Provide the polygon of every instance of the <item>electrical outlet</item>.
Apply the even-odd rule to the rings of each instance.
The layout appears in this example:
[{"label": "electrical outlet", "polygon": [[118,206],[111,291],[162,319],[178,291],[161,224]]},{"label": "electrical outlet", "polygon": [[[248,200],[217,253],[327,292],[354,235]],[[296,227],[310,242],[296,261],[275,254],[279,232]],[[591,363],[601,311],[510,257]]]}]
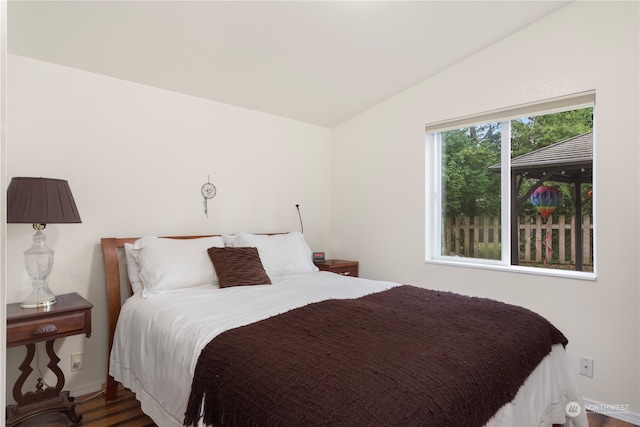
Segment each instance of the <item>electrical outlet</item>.
[{"label": "electrical outlet", "polygon": [[580,357],[580,372],[579,370],[580,375],[586,376],[588,377],[593,378],[593,365],[594,363],[593,359],[588,358],[584,357]]},{"label": "electrical outlet", "polygon": [[83,352],[79,352],[77,353],[72,353],[71,356],[71,371],[76,371],[84,369]]}]

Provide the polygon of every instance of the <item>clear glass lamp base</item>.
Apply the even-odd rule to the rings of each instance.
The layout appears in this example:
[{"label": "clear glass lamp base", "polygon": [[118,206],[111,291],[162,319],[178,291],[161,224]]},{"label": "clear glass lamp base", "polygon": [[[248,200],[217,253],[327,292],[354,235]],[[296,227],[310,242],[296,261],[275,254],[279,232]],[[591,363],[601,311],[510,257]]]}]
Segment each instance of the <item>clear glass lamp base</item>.
[{"label": "clear glass lamp base", "polygon": [[32,292],[27,299],[22,302],[21,307],[26,308],[34,308],[49,307],[57,302],[55,295],[52,293],[48,286],[48,277],[52,270],[54,259],[54,251],[46,245],[46,236],[42,231],[45,225],[34,224],[34,228],[38,231],[33,235],[33,244],[31,248],[24,252],[25,258],[25,265],[27,273],[31,279],[33,288]]},{"label": "clear glass lamp base", "polygon": [[51,292],[46,284],[34,284],[34,288],[32,293],[21,303],[21,308],[38,308],[49,307],[57,302],[55,295]]}]

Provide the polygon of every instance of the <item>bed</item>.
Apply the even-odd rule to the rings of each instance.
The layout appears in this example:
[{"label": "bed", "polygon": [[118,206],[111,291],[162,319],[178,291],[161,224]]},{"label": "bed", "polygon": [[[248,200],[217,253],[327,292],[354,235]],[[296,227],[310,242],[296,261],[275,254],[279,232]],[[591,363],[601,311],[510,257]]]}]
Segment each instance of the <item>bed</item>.
[{"label": "bed", "polygon": [[430,425],[542,426],[561,425],[587,427],[585,411],[568,411],[583,402],[573,371],[568,367],[564,335],[536,313],[507,304],[389,282],[350,277],[319,271],[311,261],[311,252],[300,232],[266,235],[239,233],[234,235],[126,238],[102,238],[109,311],[109,359],[106,400],[115,399],[118,382],[135,393],[143,411],[160,426],[201,425]]}]

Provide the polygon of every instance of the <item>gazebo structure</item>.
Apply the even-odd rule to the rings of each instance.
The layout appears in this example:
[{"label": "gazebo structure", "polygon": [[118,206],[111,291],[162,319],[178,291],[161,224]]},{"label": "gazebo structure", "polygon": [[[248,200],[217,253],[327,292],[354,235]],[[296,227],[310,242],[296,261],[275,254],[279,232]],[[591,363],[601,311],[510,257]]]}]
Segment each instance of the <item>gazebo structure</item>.
[{"label": "gazebo structure", "polygon": [[[519,227],[517,209],[536,189],[548,182],[555,182],[573,184],[573,199],[575,210],[575,233],[576,257],[575,262],[577,271],[583,271],[583,247],[581,214],[583,205],[581,185],[593,182],[593,132],[588,132],[511,159],[511,265],[519,265]],[[523,195],[518,197],[524,178],[536,180],[535,184]],[[500,173],[501,164],[490,166],[489,171]]]}]

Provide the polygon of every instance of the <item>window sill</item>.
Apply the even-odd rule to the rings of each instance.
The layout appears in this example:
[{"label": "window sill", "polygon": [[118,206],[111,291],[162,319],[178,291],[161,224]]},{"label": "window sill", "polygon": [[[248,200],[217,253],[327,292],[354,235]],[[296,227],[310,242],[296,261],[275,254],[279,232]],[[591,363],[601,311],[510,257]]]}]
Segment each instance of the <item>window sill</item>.
[{"label": "window sill", "polygon": [[485,269],[497,271],[503,271],[522,274],[533,275],[549,276],[580,280],[595,281],[596,277],[595,272],[586,272],[532,267],[505,265],[497,261],[486,260],[486,262],[480,262],[474,259],[474,262],[468,262],[453,258],[441,258],[437,259],[429,259],[425,260],[425,264],[430,264],[445,265],[455,267],[473,268],[480,269]]}]

